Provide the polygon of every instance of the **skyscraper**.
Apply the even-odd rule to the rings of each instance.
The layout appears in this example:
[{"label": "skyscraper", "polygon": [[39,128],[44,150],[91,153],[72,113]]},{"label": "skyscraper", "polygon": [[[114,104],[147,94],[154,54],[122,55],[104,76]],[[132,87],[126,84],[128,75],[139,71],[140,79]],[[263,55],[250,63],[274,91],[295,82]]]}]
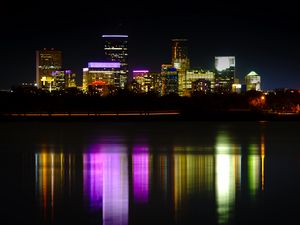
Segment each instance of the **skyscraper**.
[{"label": "skyscraper", "polygon": [[219,93],[230,93],[232,90],[232,85],[234,84],[235,74],[235,57],[233,56],[222,56],[220,57],[215,57],[215,64],[216,78],[215,91]]},{"label": "skyscraper", "polygon": [[105,42],[104,47],[104,51],[108,61],[115,62],[120,62],[121,68],[120,66],[119,74],[116,74],[114,80],[115,78],[115,84],[116,88],[119,88],[124,89],[128,80],[129,73],[128,70],[128,35],[102,35],[102,39],[103,37]]},{"label": "skyscraper", "polygon": [[54,71],[60,70],[62,66],[62,62],[61,51],[56,50],[52,49],[48,49],[44,48],[45,49],[36,51],[36,81],[37,87],[46,90],[50,90],[51,92],[52,85],[54,80],[52,75]]},{"label": "skyscraper", "polygon": [[186,95],[186,72],[189,68],[190,66],[190,62],[188,57],[187,40],[188,39],[172,39],[172,64],[174,68],[178,71],[178,93],[181,97],[182,96]]}]

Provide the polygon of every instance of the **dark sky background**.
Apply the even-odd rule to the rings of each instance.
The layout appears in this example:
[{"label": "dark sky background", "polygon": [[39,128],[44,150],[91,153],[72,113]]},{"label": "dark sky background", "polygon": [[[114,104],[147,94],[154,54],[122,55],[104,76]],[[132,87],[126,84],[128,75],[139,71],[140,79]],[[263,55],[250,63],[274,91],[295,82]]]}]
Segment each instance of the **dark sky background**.
[{"label": "dark sky background", "polygon": [[11,85],[23,82],[33,82],[35,78],[35,50],[46,47],[60,49],[63,53],[63,67],[73,69],[78,75],[80,82],[82,78],[82,68],[86,66],[89,61],[103,61],[103,47],[102,34],[120,33],[129,35],[129,62],[132,68],[147,68],[153,71],[160,71],[160,64],[170,62],[171,38],[187,38],[191,66],[197,68],[212,69],[214,65],[214,56],[232,55],[236,57],[236,75],[243,81],[245,75],[252,70],[261,75],[263,89],[283,88],[284,87],[300,89],[300,53],[300,16],[297,11],[298,7],[291,1],[278,2],[250,1],[190,1],[186,0],[178,1],[139,1],[135,2],[123,1],[84,1],[76,2],[56,0],[52,1],[30,1],[5,3],[1,6],[0,21],[0,61],[1,65],[0,78],[0,89],[9,89]]}]

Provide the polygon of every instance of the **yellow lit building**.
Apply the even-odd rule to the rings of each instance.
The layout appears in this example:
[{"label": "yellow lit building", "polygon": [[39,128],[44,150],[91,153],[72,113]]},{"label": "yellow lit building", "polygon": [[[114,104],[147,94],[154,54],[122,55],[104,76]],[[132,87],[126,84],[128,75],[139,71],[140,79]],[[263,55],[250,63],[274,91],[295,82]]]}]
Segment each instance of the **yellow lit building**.
[{"label": "yellow lit building", "polygon": [[187,95],[189,95],[194,91],[213,92],[215,85],[215,76],[214,72],[202,70],[187,70],[186,75],[186,91]]},{"label": "yellow lit building", "polygon": [[186,73],[187,71],[190,67],[190,61],[188,57],[187,44],[187,39],[172,39],[172,65],[178,72],[178,93],[181,97],[182,96],[186,95],[185,91],[186,89]]},{"label": "yellow lit building", "polygon": [[59,71],[55,71],[52,73],[53,85],[52,90],[64,90],[68,88],[71,88],[76,87],[76,75],[74,72],[73,74],[71,70],[57,70]]},{"label": "yellow lit building", "polygon": [[48,49],[44,48],[45,49],[36,51],[36,80],[37,88],[38,88],[51,91],[53,85],[54,80],[52,74],[54,71],[61,70],[62,66],[62,60],[61,51],[52,49]]}]

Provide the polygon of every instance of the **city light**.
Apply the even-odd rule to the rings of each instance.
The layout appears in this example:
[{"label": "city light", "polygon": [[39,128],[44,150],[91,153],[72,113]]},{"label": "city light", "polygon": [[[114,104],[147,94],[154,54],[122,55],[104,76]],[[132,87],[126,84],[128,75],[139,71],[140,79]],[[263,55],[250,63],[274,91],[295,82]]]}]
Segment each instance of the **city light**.
[{"label": "city light", "polygon": [[120,68],[121,65],[120,62],[89,62],[88,65],[89,68]]},{"label": "city light", "polygon": [[128,38],[128,35],[102,35],[103,38]]},{"label": "city light", "polygon": [[148,73],[150,71],[148,70],[133,70],[133,73]]}]

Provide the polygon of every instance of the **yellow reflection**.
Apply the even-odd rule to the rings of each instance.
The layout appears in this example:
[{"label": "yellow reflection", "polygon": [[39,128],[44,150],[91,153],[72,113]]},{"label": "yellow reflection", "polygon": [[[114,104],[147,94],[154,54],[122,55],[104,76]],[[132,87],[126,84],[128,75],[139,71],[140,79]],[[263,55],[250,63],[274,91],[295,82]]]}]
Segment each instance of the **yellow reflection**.
[{"label": "yellow reflection", "polygon": [[187,179],[186,174],[187,176],[187,171],[186,154],[175,154],[174,157],[174,207],[176,212],[179,208],[180,203],[181,203],[183,198],[186,197],[187,186]]},{"label": "yellow reflection", "polygon": [[213,190],[214,180],[214,155],[190,154],[174,154],[174,183],[173,187],[174,199],[174,208],[176,213],[181,210],[184,204],[182,204],[195,194],[205,192],[205,196]]},{"label": "yellow reflection", "polygon": [[158,170],[159,182],[159,186],[161,189],[166,198],[168,190],[168,160],[167,155],[163,154],[165,155],[159,155],[158,162]]},{"label": "yellow reflection", "polygon": [[256,155],[249,155],[248,158],[248,178],[250,195],[253,197],[255,197],[257,192],[259,188],[260,180],[260,156]]},{"label": "yellow reflection", "polygon": [[259,150],[258,145],[254,144],[250,144],[248,150],[248,184],[250,195],[251,197],[255,197],[259,189],[260,183],[260,171],[261,173],[260,162],[261,158],[259,154]]},{"label": "yellow reflection", "polygon": [[53,209],[55,206],[56,199],[60,198],[63,193],[64,182],[65,178],[64,168],[65,166],[64,157],[64,153],[36,153],[35,156],[36,186],[37,190],[36,191],[37,199],[39,199],[43,208],[45,218],[48,214],[46,213],[50,210],[52,217],[54,211]]},{"label": "yellow reflection", "polygon": [[265,151],[265,144],[264,135],[262,135],[261,138],[261,163],[262,161],[261,170],[261,188],[263,192],[264,190],[265,184],[264,180],[265,180],[264,174],[265,175],[264,171],[264,167]]}]

